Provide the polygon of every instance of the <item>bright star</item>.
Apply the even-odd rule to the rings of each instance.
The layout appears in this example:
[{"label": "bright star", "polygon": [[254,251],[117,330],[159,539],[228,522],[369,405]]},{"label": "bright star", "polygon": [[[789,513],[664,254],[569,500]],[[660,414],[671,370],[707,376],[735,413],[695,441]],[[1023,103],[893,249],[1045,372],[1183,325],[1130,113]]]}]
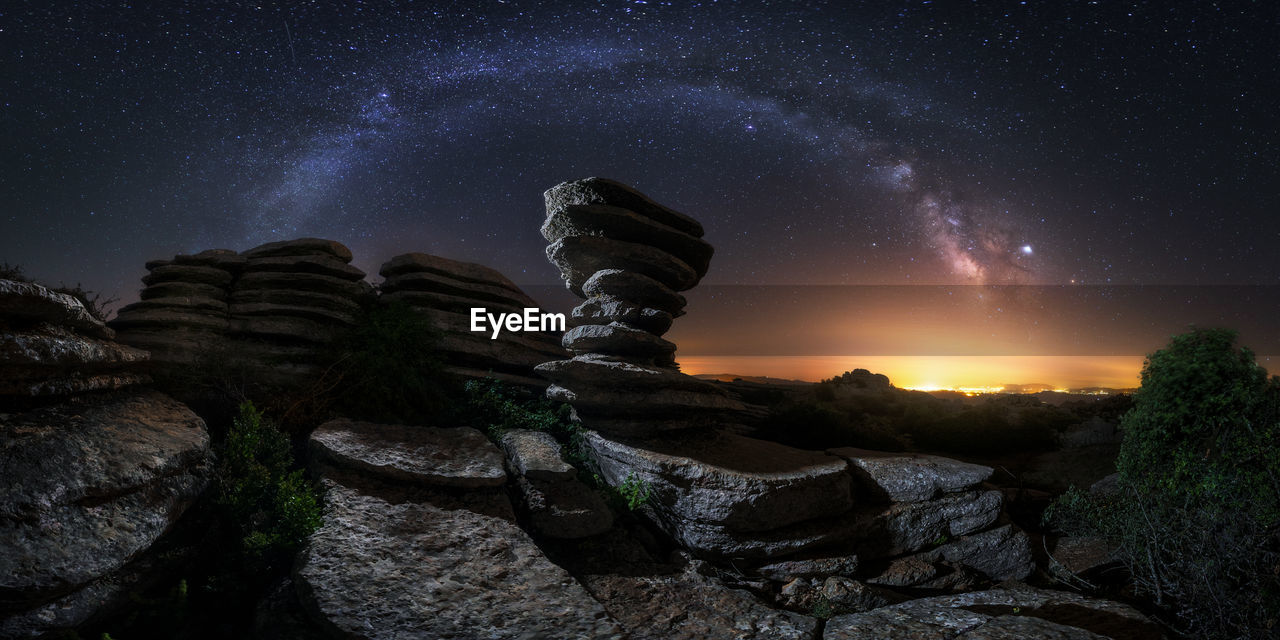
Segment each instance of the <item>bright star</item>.
[{"label": "bright star", "polygon": [[1031,245],[1023,245],[1021,248],[1021,252],[1025,255],[1030,255],[1033,253],[1033,249]]}]

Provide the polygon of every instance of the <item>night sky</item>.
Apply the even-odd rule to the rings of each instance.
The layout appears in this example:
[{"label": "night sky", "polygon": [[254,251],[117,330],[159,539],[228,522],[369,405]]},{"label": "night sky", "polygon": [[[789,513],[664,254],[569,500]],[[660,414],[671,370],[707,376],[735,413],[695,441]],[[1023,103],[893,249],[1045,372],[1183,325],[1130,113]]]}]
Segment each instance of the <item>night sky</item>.
[{"label": "night sky", "polygon": [[700,220],[717,252],[706,285],[917,284],[1280,285],[1280,9],[1268,2],[770,3],[557,2],[232,4],[20,3],[0,7],[0,95],[4,138],[0,173],[0,257],[42,280],[72,282],[134,300],[145,260],[217,247],[242,250],[264,242],[308,235],[347,243],[366,272],[398,252],[421,251],[494,266],[521,284],[553,284],[559,277],[543,255],[541,191],[561,181],[595,175],[619,179]]}]

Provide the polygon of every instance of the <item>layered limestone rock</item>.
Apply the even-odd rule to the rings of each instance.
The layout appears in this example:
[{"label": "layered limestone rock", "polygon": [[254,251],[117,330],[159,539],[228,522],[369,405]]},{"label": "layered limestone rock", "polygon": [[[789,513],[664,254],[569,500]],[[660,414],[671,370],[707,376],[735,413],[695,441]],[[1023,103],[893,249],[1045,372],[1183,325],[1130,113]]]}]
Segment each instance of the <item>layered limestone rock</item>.
[{"label": "layered limestone rock", "polygon": [[310,439],[326,491],[324,525],[312,535],[298,562],[295,577],[299,598],[314,622],[336,637],[365,638],[534,638],[623,638],[623,630],[571,575],[548,560],[519,525],[502,485],[506,479],[501,452],[479,432],[471,428],[433,429],[341,421],[323,424]]},{"label": "layered limestone rock", "polygon": [[703,229],[694,219],[663,206],[625,185],[596,177],[556,185],[544,194],[547,215],[540,232],[548,240],[547,257],[560,271],[568,289],[585,300],[571,312],[562,344],[575,358],[540,365],[537,372],[553,382],[547,396],[571,403],[579,419],[588,427],[608,434],[647,435],[658,431],[720,426],[748,410],[741,402],[712,385],[680,374],[674,362],[675,345],[661,337],[684,311],[686,300],[679,292],[690,289],[705,275],[714,249],[702,237]]},{"label": "layered limestone rock", "polygon": [[149,262],[140,301],[122,308],[111,323],[124,342],[150,350],[158,369],[167,371],[214,361],[253,369],[262,382],[288,383],[317,372],[317,355],[326,343],[356,323],[362,306],[374,294],[362,271],[349,264],[353,256],[345,246],[331,240],[303,238],[265,244],[240,253],[221,248]]},{"label": "layered limestone rock", "polygon": [[192,255],[178,255],[170,260],[153,260],[145,264],[149,274],[143,278],[144,288],[140,293],[140,301],[121,308],[110,324],[116,330],[120,341],[151,351],[153,362],[162,369],[168,366],[185,366],[195,363],[200,349],[224,339],[229,328],[228,298],[232,282],[245,263],[245,259],[229,249],[212,249]]},{"label": "layered limestone rock", "polygon": [[140,368],[148,358],[147,352],[113,342],[114,332],[88,312],[80,301],[69,295],[55,292],[38,284],[0,280],[0,410],[27,408],[78,393],[115,390],[150,381]]},{"label": "layered limestone rock", "polygon": [[533,374],[533,368],[541,363],[562,359],[569,354],[560,346],[560,331],[501,331],[495,339],[489,332],[472,332],[472,309],[481,308],[492,314],[522,314],[526,308],[539,308],[539,304],[498,271],[482,265],[457,261],[421,253],[409,253],[397,256],[382,265],[379,272],[385,279],[380,287],[382,303],[404,303],[426,316],[442,333],[438,348],[452,372],[469,377],[493,376],[526,386],[545,387],[547,383]]}]

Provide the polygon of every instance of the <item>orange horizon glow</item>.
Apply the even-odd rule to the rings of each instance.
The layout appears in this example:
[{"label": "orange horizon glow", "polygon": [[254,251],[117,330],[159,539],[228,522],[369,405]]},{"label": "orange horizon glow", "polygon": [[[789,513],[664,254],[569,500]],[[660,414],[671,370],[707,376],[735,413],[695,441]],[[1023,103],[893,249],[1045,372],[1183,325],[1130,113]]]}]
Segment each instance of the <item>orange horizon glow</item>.
[{"label": "orange horizon glow", "polygon": [[852,355],[832,356],[706,356],[691,355],[678,357],[682,372],[689,374],[732,374],[746,376],[761,376],[814,382],[859,368],[886,375],[896,387],[923,390],[956,390],[974,392],[995,392],[1009,385],[1045,385],[1054,389],[1076,389],[1094,387],[1126,389],[1139,387],[1144,356],[867,356]]}]

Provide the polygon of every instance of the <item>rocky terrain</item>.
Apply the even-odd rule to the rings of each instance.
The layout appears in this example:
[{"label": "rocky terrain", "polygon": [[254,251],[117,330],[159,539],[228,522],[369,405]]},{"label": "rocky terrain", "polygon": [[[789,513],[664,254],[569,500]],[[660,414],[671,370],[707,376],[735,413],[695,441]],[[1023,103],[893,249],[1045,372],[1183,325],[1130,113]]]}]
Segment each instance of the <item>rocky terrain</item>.
[{"label": "rocky terrain", "polygon": [[530,387],[572,407],[572,438],[523,428],[501,430],[461,417],[424,424],[383,424],[346,417],[329,417],[300,435],[310,476],[323,490],[323,521],[257,609],[257,637],[416,638],[1088,638],[1160,638],[1162,629],[1128,605],[1028,585],[1055,571],[1067,576],[1105,562],[1085,540],[1055,541],[1064,561],[1048,567],[1007,512],[1004,493],[991,484],[992,467],[931,455],[840,447],[812,450],[776,443],[755,427],[764,411],[724,387],[680,373],[667,331],[684,310],[686,292],[706,274],[713,253],[698,222],[620,183],[591,177],[555,186],[545,193],[547,255],[580,303],[563,334],[507,332],[496,341],[470,332],[470,307],[509,312],[538,305],[500,273],[486,267],[418,253],[398,255],[382,265],[380,286],[368,284],[343,245],[319,238],[277,242],[241,252],[214,250],[149,263],[142,300],[123,309],[108,329],[75,300],[35,285],[1,281],[0,472],[9,488],[0,503],[0,637],[36,637],[82,626],[145,587],[183,555],[165,549],[166,536],[209,483],[211,454],[205,423],[182,404],[146,387],[148,381],[234,352],[265,376],[293,382],[315,374],[324,345],[378,305],[404,304],[433,321],[443,334],[438,347],[451,372],[476,378],[489,374]]},{"label": "rocky terrain", "polygon": [[212,461],[206,424],[183,404],[145,387],[148,377],[139,371],[148,353],[114,342],[114,332],[88,313],[80,301],[35,284],[0,280],[0,447],[0,474],[5,486],[0,505],[0,638],[37,637],[84,623],[97,613],[128,602],[129,592],[145,587],[177,560],[172,553],[165,557],[149,552],[208,485]]}]

